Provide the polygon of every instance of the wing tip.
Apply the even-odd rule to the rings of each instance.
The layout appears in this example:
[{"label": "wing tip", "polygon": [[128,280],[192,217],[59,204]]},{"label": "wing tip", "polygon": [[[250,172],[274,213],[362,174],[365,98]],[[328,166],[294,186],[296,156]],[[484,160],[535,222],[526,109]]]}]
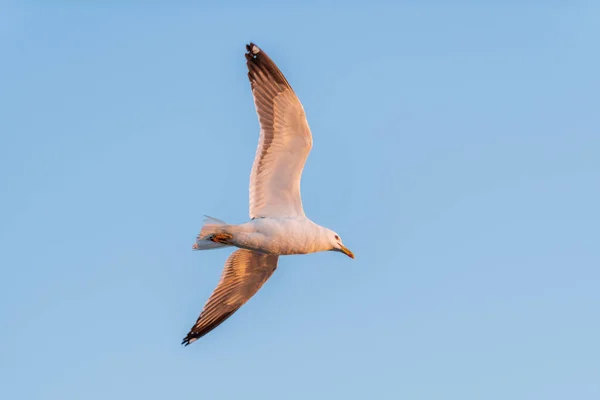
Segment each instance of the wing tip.
[{"label": "wing tip", "polygon": [[234,313],[240,308],[238,307],[234,309],[227,311],[213,319],[209,319],[209,322],[205,324],[203,323],[202,314],[192,329],[182,341],[181,345],[187,346],[191,344],[204,336],[213,330],[230,317]]},{"label": "wing tip", "polygon": [[261,52],[261,50],[257,45],[252,42],[251,42],[246,45],[247,54],[251,56],[254,56]]},{"label": "wing tip", "polygon": [[277,66],[265,52],[253,42],[249,42],[246,46],[246,51],[245,56],[247,63],[248,71],[248,76],[251,82],[255,82],[260,71],[266,76],[278,83],[283,85],[291,89],[291,86],[283,74]]},{"label": "wing tip", "polygon": [[188,334],[182,341],[181,343],[183,346],[187,346],[199,339],[198,338]]},{"label": "wing tip", "polygon": [[259,54],[264,54],[260,48],[255,44],[253,42],[249,42],[251,43],[246,44],[246,50],[245,57],[248,62],[252,62],[256,63],[260,60],[257,60]]},{"label": "wing tip", "polygon": [[198,340],[209,332],[211,330],[206,330],[196,331],[193,327],[183,339],[181,343],[184,347],[186,347],[191,344]]}]

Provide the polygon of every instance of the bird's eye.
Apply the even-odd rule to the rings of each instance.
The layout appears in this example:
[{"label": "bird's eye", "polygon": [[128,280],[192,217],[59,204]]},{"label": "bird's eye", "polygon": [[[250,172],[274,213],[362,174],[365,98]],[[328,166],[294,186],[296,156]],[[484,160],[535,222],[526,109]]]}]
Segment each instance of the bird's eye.
[{"label": "bird's eye", "polygon": [[338,235],[336,235],[333,237],[337,240],[341,240],[340,239]]}]

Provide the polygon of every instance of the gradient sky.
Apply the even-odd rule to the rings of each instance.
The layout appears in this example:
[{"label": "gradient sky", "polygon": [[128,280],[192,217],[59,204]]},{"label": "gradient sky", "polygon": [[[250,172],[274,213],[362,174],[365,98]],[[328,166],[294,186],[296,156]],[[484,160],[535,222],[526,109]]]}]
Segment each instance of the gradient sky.
[{"label": "gradient sky", "polygon": [[[451,7],[438,2],[298,2],[293,7],[257,1],[216,6],[131,2],[105,5],[68,2],[0,2],[0,377],[0,399],[402,399],[583,400],[600,398],[600,55],[600,4],[591,1],[457,2]],[[302,193],[308,217],[339,232],[357,260],[333,252],[281,258],[279,268],[262,290],[223,325],[189,347],[179,345],[218,281],[228,251],[191,252],[204,213],[236,224],[247,220],[248,179],[258,136],[258,125],[246,76],[244,45],[252,39],[278,63],[304,104],[315,142],[304,173]]]}]

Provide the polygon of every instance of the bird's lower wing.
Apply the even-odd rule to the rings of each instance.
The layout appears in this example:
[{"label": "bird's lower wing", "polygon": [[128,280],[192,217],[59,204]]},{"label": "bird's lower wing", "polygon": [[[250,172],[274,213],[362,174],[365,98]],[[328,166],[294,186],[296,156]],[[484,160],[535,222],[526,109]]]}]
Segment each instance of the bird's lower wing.
[{"label": "bird's lower wing", "polygon": [[223,322],[234,313],[256,293],[274,272],[277,266],[278,256],[261,253],[239,248],[227,260],[219,283],[207,302],[196,322],[182,342],[186,346],[208,333]]}]

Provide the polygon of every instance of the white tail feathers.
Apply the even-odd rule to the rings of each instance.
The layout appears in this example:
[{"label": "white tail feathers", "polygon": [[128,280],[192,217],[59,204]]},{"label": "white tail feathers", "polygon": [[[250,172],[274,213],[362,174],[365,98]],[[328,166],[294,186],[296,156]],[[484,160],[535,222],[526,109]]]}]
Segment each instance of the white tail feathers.
[{"label": "white tail feathers", "polygon": [[193,246],[193,250],[206,250],[219,248],[229,246],[224,244],[214,242],[206,239],[209,236],[215,233],[218,233],[221,227],[227,225],[224,221],[214,218],[207,216],[205,216],[204,224]]}]

